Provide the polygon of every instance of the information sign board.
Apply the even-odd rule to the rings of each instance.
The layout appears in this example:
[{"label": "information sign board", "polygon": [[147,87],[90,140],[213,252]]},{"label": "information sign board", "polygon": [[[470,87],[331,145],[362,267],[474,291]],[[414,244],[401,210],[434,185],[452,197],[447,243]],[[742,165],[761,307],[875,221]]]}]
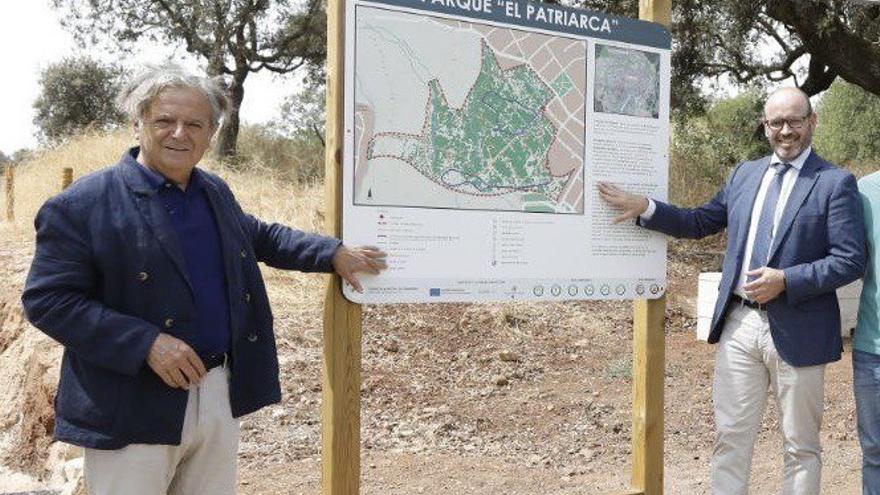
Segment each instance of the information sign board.
[{"label": "information sign board", "polygon": [[594,12],[520,0],[350,0],[346,3],[343,174],[343,239],[348,244],[378,245],[388,253],[388,269],[378,276],[363,277],[364,293],[345,288],[346,298],[361,303],[658,298],[665,290],[666,238],[631,224],[612,224],[617,212],[602,202],[596,189],[596,181],[611,181],[628,190],[662,200],[666,198],[669,139],[670,35],[661,25]]}]

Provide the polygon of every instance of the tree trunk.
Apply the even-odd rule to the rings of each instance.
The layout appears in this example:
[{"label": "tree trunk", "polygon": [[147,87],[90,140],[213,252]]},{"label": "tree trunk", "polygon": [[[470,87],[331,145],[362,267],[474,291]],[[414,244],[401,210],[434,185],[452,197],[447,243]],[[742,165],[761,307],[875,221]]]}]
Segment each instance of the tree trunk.
[{"label": "tree trunk", "polygon": [[244,94],[244,81],[247,76],[246,72],[243,74],[236,74],[231,84],[227,89],[230,100],[230,109],[225,123],[218,132],[217,149],[217,156],[222,159],[234,157],[237,151],[237,139],[239,132],[240,119],[239,113]]}]

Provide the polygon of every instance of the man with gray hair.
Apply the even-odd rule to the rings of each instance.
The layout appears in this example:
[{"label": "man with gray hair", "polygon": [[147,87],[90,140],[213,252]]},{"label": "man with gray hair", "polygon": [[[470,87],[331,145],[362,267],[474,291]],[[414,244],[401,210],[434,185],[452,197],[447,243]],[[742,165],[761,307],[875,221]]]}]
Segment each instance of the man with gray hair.
[{"label": "man with gray hair", "polygon": [[384,253],[373,247],[349,248],[334,238],[304,233],[282,225],[265,223],[242,211],[225,181],[197,167],[229,106],[222,88],[211,79],[190,74],[171,64],[147,69],[122,90],[118,103],[131,119],[140,146],[127,150],[117,164],[87,176],[44,204],[36,218],[36,250],[22,298],[29,320],[64,347],[56,406],[55,439],[85,447],[85,480],[89,494],[234,494],[240,417],[280,400],[278,366],[270,307],[258,262],[278,268],[314,272],[335,272],[360,291],[357,272],[376,274],[385,267]]}]

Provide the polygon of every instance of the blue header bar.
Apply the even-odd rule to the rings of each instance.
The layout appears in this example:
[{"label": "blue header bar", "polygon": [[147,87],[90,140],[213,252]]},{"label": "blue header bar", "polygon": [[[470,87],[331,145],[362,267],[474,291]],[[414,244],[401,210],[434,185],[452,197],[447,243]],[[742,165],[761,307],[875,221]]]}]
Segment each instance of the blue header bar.
[{"label": "blue header bar", "polygon": [[671,49],[671,34],[665,27],[659,24],[640,20],[613,16],[595,11],[560,6],[525,0],[368,0],[373,3],[459,16],[582,36],[617,41],[663,49]]}]

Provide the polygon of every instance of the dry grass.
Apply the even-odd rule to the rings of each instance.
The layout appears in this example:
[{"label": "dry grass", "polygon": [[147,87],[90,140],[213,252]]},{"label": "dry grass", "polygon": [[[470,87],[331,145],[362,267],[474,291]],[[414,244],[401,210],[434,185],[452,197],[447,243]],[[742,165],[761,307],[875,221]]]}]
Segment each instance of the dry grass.
[{"label": "dry grass", "polygon": [[[40,206],[50,197],[60,191],[62,169],[70,166],[73,170],[74,179],[103,168],[116,162],[124,150],[135,144],[129,132],[124,130],[106,134],[85,134],[71,139],[62,146],[37,151],[33,157],[16,167],[14,200],[16,224],[29,229],[32,221]],[[301,186],[282,180],[278,173],[257,163],[249,163],[234,169],[222,165],[209,156],[200,166],[218,174],[230,183],[239,200],[249,212],[268,221],[276,221],[297,226],[301,229],[315,231],[323,228],[323,215],[319,212],[322,207],[323,191],[320,185],[308,184]],[[5,212],[5,195],[2,204]]]},{"label": "dry grass", "polygon": [[705,176],[705,166],[690,161],[673,153],[671,158],[669,170],[669,199],[675,204],[690,207],[698,206],[713,197],[723,183],[727,174],[726,170],[718,172],[718,178]]},{"label": "dry grass", "polygon": [[[33,235],[33,220],[41,205],[50,197],[60,192],[62,169],[72,167],[74,180],[87,174],[116,163],[125,149],[136,144],[129,131],[121,130],[107,134],[86,134],[72,138],[63,145],[38,151],[28,160],[15,168],[14,206],[15,222],[4,226],[3,235],[17,236],[22,239],[31,239]],[[310,232],[324,231],[323,198],[323,185],[318,183],[298,185],[284,179],[278,171],[252,161],[233,168],[225,166],[210,156],[205,158],[200,166],[217,174],[227,181],[242,206],[246,211],[267,222],[277,222]],[[264,267],[264,276],[281,283],[267,284],[274,303],[295,304],[303,307],[310,320],[319,314],[323,281],[322,276],[282,272]],[[0,212],[6,212],[5,193],[0,201]]]},{"label": "dry grass", "polygon": [[[205,168],[217,174],[227,182],[244,210],[267,222],[276,222],[309,232],[324,233],[324,193],[323,184],[317,183],[298,185],[284,179],[279,172],[253,162],[242,168],[233,169],[219,165],[214,161],[207,161]],[[324,277],[300,272],[278,270],[261,265],[271,303],[274,308],[286,308],[276,312],[276,332],[282,346],[286,344],[286,338],[293,332],[308,328],[321,328],[322,300]],[[296,308],[295,312],[287,308]]]},{"label": "dry grass", "polygon": [[[117,161],[122,151],[133,142],[129,132],[120,132],[104,135],[87,134],[71,139],[63,145],[50,149],[37,150],[32,157],[15,167],[14,210],[16,227],[30,233],[33,219],[41,205],[50,197],[58,193],[61,188],[61,176],[63,168],[72,167],[74,172],[74,179]],[[6,208],[5,194],[3,200],[3,212]]]}]

